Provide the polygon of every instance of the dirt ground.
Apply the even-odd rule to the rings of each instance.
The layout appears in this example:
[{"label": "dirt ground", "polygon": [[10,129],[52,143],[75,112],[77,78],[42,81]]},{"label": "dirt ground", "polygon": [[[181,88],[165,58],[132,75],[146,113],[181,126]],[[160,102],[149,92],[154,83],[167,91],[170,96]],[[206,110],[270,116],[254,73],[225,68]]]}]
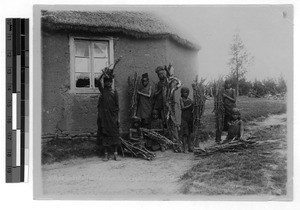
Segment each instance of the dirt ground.
[{"label": "dirt ground", "polygon": [[[190,168],[200,161],[195,159],[193,153],[184,154],[182,153],[175,153],[170,150],[163,152],[157,152],[157,156],[155,160],[149,161],[127,157],[123,158],[122,161],[118,161],[111,160],[107,162],[103,162],[99,157],[88,158],[84,159],[75,159],[47,165],[43,165],[42,169],[43,175],[42,179],[43,183],[44,194],[46,197],[59,199],[77,196],[82,197],[101,199],[120,199],[124,198],[131,199],[151,199],[151,195],[155,199],[163,200],[180,194],[180,189],[183,183],[179,182],[179,178]],[[286,125],[286,114],[274,115],[266,118],[246,123],[246,136],[259,129],[263,129],[275,125]],[[282,155],[286,155],[286,151],[282,151]],[[212,144],[212,141],[209,141],[205,144]]]},{"label": "dirt ground", "polygon": [[179,193],[179,185],[178,180],[181,174],[190,168],[195,162],[193,153],[186,154],[180,153],[175,153],[170,150],[163,152],[156,152],[157,156],[155,160],[151,161],[126,157],[119,161],[110,160],[104,163],[99,157],[95,157],[86,159],[77,159],[43,166],[43,171],[44,193],[50,195],[97,195],[106,197],[118,195],[118,198],[138,196],[165,195],[175,195]]}]

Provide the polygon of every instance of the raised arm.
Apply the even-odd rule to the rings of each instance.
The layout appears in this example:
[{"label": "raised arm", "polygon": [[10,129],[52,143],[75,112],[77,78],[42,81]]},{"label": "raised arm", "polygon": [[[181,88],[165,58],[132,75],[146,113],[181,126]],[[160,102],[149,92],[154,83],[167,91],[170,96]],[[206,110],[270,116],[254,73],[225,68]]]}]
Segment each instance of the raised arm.
[{"label": "raised arm", "polygon": [[100,93],[102,93],[103,87],[102,83],[103,75],[103,73],[98,80],[96,80],[98,87],[98,91],[99,89]]}]

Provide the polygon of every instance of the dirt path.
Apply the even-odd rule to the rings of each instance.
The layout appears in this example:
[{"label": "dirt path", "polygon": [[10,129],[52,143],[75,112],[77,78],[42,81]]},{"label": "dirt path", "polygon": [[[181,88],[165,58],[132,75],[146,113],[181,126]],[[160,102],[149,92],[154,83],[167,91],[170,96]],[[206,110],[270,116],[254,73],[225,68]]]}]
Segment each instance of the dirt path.
[{"label": "dirt path", "polygon": [[113,195],[119,196],[117,198],[148,195],[146,196],[157,195],[177,195],[179,190],[178,178],[195,163],[195,161],[192,153],[186,154],[173,152],[169,150],[163,153],[158,151],[156,159],[152,161],[148,161],[140,159],[128,158],[124,158],[120,161],[111,160],[107,162],[103,162],[100,158],[96,157],[85,159],[77,159],[43,166],[43,177],[44,191],[45,195],[83,195],[107,197],[111,199]]},{"label": "dirt path", "polygon": [[[44,195],[50,198],[75,198],[75,196],[102,199],[120,199],[124,198],[135,199],[151,199],[152,195],[155,199],[158,195],[160,200],[164,199],[168,199],[179,194],[180,185],[178,181],[181,175],[199,161],[194,159],[193,153],[186,154],[180,153],[175,153],[169,150],[163,153],[158,151],[156,159],[152,161],[148,161],[140,159],[128,158],[124,158],[118,162],[111,160],[107,162],[102,162],[101,158],[95,157],[91,158],[70,160],[43,166],[43,183]],[[247,123],[247,131],[250,133],[258,129],[274,125],[286,124],[286,115],[275,115],[260,121],[255,121]]]}]

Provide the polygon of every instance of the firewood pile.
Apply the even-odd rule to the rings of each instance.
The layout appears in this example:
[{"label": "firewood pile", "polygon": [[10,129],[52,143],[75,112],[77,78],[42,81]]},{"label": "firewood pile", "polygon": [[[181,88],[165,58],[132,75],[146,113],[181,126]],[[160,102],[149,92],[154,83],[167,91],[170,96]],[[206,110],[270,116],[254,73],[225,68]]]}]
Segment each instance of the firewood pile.
[{"label": "firewood pile", "polygon": [[150,161],[151,160],[153,160],[156,156],[156,154],[155,153],[148,150],[139,142],[135,142],[127,140],[124,139],[120,137],[122,151],[124,157],[124,153],[126,153],[132,155],[132,157],[141,158],[143,158]]},{"label": "firewood pile", "polygon": [[136,71],[132,79],[129,75],[128,80],[129,92],[128,90],[130,101],[130,107],[129,114],[130,112],[130,117],[132,117],[136,116],[137,108],[137,94],[139,82],[140,78],[137,73]]},{"label": "firewood pile", "polygon": [[206,80],[201,78],[199,82],[198,79],[198,75],[197,75],[195,80],[193,84],[192,83],[193,93],[194,102],[193,113],[193,123],[195,135],[194,136],[194,141],[200,138],[199,136],[201,132],[201,118],[204,112],[205,106],[206,96],[205,98],[204,92],[205,88],[203,83]]},{"label": "firewood pile", "polygon": [[170,63],[169,66],[165,66],[165,69],[167,73],[167,85],[163,87],[163,99],[164,107],[163,116],[166,121],[167,128],[170,140],[177,143],[172,145],[175,152],[181,152],[182,148],[182,144],[179,138],[179,134],[175,110],[175,91],[179,89],[178,88],[182,86],[182,82],[176,77],[174,75],[174,69],[173,67]]},{"label": "firewood pile", "polygon": [[106,67],[101,70],[103,74],[103,76],[113,78],[114,76],[114,70],[116,66],[122,58],[122,56],[118,58],[115,62],[110,65]]},{"label": "firewood pile", "polygon": [[198,148],[200,147],[194,148],[194,155],[197,157],[203,156],[207,156],[217,153],[236,152],[238,151],[252,147],[256,142],[257,141],[249,140],[245,140],[239,139],[237,140],[232,140],[232,141],[220,144],[218,144],[205,148]]},{"label": "firewood pile", "polygon": [[218,79],[220,80],[214,82],[213,92],[214,96],[214,108],[213,112],[215,113],[216,125],[216,130],[220,132],[224,131],[223,130],[225,114],[225,110],[223,102],[223,92],[224,82],[222,78]]},{"label": "firewood pile", "polygon": [[156,132],[149,129],[143,128],[141,128],[141,130],[144,136],[146,136],[151,139],[155,140],[160,143],[168,145],[174,145],[178,143],[172,141],[164,136]]}]

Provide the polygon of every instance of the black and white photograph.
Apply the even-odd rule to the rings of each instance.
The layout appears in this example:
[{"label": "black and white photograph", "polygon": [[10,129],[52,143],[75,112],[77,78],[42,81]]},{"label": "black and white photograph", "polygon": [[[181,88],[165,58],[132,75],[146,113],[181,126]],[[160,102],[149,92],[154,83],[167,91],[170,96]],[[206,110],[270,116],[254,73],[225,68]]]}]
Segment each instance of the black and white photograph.
[{"label": "black and white photograph", "polygon": [[34,199],[73,200],[77,199],[108,200],[181,200],[219,200],[290,201],[293,196],[293,35],[294,5],[268,5],[112,5],[34,5],[33,10],[33,50],[37,55],[34,61],[34,109]]}]

